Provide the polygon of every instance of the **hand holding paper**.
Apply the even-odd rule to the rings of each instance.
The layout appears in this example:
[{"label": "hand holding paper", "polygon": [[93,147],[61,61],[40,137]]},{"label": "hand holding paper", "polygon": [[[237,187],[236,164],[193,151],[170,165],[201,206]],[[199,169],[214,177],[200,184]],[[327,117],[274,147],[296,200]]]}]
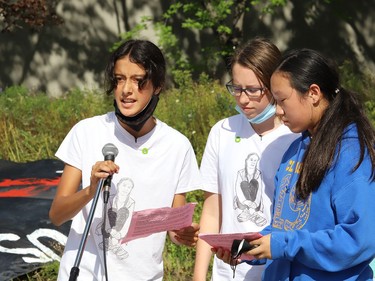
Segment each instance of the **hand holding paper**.
[{"label": "hand holding paper", "polygon": [[195,246],[198,240],[198,235],[200,227],[198,223],[193,223],[189,226],[185,227],[179,230],[171,231],[170,232],[170,236],[172,241],[177,244],[181,244],[186,246],[193,247]]},{"label": "hand holding paper", "polygon": [[168,207],[155,209],[150,209],[139,211],[133,212],[131,222],[126,236],[122,239],[121,243],[125,243],[135,239],[145,237],[158,232],[176,230],[180,230],[184,228],[192,226],[192,219],[196,203],[189,203],[179,208],[172,208]]},{"label": "hand holding paper", "polygon": [[[221,248],[226,251],[231,252],[231,248],[234,240],[240,240],[244,239],[248,241],[251,241],[259,238],[263,236],[259,233],[255,232],[250,232],[248,233],[242,233],[220,234],[199,234],[199,238],[205,241],[211,246],[216,249]],[[254,257],[246,255],[247,254],[242,254],[241,259],[242,260],[252,260],[255,258]]]}]

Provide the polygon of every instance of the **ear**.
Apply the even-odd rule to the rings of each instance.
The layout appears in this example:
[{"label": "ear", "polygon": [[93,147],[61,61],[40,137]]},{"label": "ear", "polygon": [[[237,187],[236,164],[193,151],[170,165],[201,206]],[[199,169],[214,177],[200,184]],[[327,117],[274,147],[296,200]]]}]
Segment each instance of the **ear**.
[{"label": "ear", "polygon": [[320,102],[324,97],[323,93],[321,91],[320,87],[316,84],[311,84],[309,88],[309,91],[308,95],[310,99],[311,98],[313,102],[313,104],[316,104]]},{"label": "ear", "polygon": [[154,95],[158,96],[160,93],[162,89],[163,88],[159,87],[154,91]]}]

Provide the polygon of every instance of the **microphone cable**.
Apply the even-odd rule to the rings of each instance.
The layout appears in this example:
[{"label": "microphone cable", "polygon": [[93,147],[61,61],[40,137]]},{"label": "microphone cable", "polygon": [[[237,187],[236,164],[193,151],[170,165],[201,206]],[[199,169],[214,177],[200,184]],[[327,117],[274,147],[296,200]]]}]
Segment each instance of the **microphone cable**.
[{"label": "microphone cable", "polygon": [[103,252],[103,263],[105,276],[105,280],[108,281],[108,274],[107,265],[106,248],[107,250],[106,244],[106,239],[108,244],[109,244],[109,239],[110,235],[106,233],[106,228],[105,230],[106,225],[107,211],[107,202],[105,202],[103,206],[103,210],[102,215],[103,215],[102,234]]}]

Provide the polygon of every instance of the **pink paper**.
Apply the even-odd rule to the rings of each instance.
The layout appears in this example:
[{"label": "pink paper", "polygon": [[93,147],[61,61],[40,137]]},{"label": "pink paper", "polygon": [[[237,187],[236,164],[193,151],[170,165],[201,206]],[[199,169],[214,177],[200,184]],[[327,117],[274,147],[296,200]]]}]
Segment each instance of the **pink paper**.
[{"label": "pink paper", "polygon": [[[263,236],[260,233],[256,232],[251,232],[247,233],[241,233],[219,234],[199,234],[198,237],[203,240],[207,242],[211,247],[216,248],[222,248],[230,252],[233,241],[233,240],[237,239],[239,240],[246,239],[247,241],[251,241],[259,238]],[[254,258],[255,257],[243,254],[240,256],[241,260],[253,260]]]},{"label": "pink paper", "polygon": [[164,231],[174,230],[178,230],[191,225],[192,224],[194,209],[197,203],[189,203],[181,207],[175,208],[166,207],[155,209],[150,209],[139,211],[133,212],[131,222],[126,236],[122,239],[121,243],[125,243],[135,239],[148,236],[152,234]]}]

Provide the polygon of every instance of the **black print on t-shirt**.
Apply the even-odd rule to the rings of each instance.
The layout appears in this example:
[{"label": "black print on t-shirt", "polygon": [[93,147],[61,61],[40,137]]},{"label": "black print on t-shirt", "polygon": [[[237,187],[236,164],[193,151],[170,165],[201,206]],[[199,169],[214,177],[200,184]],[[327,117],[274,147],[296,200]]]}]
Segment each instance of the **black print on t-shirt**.
[{"label": "black print on t-shirt", "polygon": [[234,210],[238,210],[237,220],[240,222],[245,222],[250,221],[260,227],[264,226],[267,221],[263,212],[263,208],[264,208],[262,196],[263,196],[261,186],[263,183],[261,180],[261,172],[259,168],[259,162],[260,158],[258,154],[254,153],[250,153],[245,159],[244,168],[237,172],[237,177],[235,187],[235,194],[233,202],[233,206]]},{"label": "black print on t-shirt", "polygon": [[[134,187],[133,181],[129,178],[122,178],[117,184],[116,193],[110,196],[108,209],[107,214],[107,222],[104,228],[102,223],[98,227],[97,232],[104,236],[106,245],[106,251],[110,251],[114,253],[118,258],[123,260],[127,258],[129,254],[125,249],[126,244],[121,244],[121,241],[126,234],[127,233],[130,221],[130,214],[132,214],[134,209],[135,202],[130,196],[131,192]],[[103,242],[99,242],[99,247],[103,250]]]}]

